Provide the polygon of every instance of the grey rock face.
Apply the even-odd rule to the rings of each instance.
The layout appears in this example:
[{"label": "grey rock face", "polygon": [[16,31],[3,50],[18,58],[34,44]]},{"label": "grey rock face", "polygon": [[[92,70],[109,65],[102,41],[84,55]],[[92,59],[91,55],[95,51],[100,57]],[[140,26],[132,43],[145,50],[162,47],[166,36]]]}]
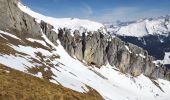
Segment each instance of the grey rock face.
[{"label": "grey rock face", "polygon": [[90,34],[86,36],[84,32],[82,36],[81,37],[79,31],[75,31],[73,36],[72,37],[70,31],[66,29],[64,30],[60,29],[59,32],[58,37],[61,42],[61,43],[69,54],[73,57],[75,56],[78,59],[82,61],[83,60],[85,60],[86,61],[88,65],[95,65],[99,67],[103,65],[104,64],[106,64],[107,60],[106,52],[107,42],[107,38],[102,34],[97,33],[99,32],[89,33],[91,32],[87,33]]},{"label": "grey rock face", "polygon": [[105,65],[107,63],[106,48],[108,44],[107,39],[104,35],[98,32],[93,32],[95,33],[89,33],[93,35],[87,35],[85,41],[86,42],[84,53],[84,60],[89,64],[93,64],[97,66],[98,67],[102,66],[100,65]]},{"label": "grey rock face", "polygon": [[19,0],[0,0],[0,10],[1,8],[0,13],[1,13],[0,16],[0,22],[1,22],[0,26],[0,30],[6,31],[12,33],[13,33],[21,37],[38,37],[42,34],[39,33],[41,33],[40,26],[38,23],[36,23],[35,19],[28,15],[22,12],[17,6]]},{"label": "grey rock face", "polygon": [[57,41],[58,37],[57,33],[52,30],[54,29],[53,26],[42,21],[41,20],[40,26],[44,34],[48,37],[50,41],[54,43],[56,45],[58,45],[56,41]]}]

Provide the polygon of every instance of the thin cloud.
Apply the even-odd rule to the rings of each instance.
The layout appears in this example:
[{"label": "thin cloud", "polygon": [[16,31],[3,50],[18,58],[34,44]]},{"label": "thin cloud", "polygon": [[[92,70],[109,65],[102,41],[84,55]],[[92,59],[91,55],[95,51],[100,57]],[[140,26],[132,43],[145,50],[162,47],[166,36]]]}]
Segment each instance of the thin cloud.
[{"label": "thin cloud", "polygon": [[81,4],[83,5],[79,7],[69,8],[68,11],[67,15],[70,15],[67,17],[72,17],[81,18],[85,18],[90,19],[93,14],[93,10],[92,9],[88,4],[84,3]]},{"label": "thin cloud", "polygon": [[84,15],[89,16],[93,14],[93,10],[92,9],[89,5],[84,3],[83,5],[84,7],[83,6],[82,10],[84,14]]},{"label": "thin cloud", "polygon": [[90,19],[102,22],[114,22],[118,20],[123,21],[131,21],[140,19],[145,18],[156,17],[165,15],[169,13],[167,10],[161,9],[147,9],[135,7],[119,7],[121,8],[111,9],[106,9],[101,11],[101,14]]}]

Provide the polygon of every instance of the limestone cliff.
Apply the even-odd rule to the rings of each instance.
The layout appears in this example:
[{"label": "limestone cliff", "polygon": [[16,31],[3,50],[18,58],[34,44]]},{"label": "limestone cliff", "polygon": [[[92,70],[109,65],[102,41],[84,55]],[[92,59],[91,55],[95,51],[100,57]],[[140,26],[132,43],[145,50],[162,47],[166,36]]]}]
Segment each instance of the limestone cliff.
[{"label": "limestone cliff", "polygon": [[148,55],[148,52],[137,46],[129,43],[126,43],[115,37],[111,37],[110,35],[105,35],[99,32],[89,32],[86,36],[83,32],[82,37],[77,29],[74,33],[74,36],[72,36],[70,31],[67,29],[59,29],[59,33],[53,34],[55,33],[50,33],[52,32],[51,28],[47,28],[52,26],[43,22],[41,24],[42,28],[46,30],[44,32],[51,41],[56,41],[58,38],[65,49],[70,55],[70,56],[75,57],[81,61],[85,61],[88,65],[95,65],[95,66],[100,68],[100,66],[105,65],[108,63],[113,66],[116,66],[120,71],[124,73],[128,73],[134,76],[139,76],[137,75],[143,74],[151,78],[155,79],[160,78],[170,80],[170,70],[164,66],[162,65],[156,65],[154,62],[155,59],[152,56]]},{"label": "limestone cliff", "polygon": [[17,3],[21,0],[0,0],[0,10],[1,8],[0,13],[1,13],[0,16],[0,30],[7,31],[15,34],[19,36],[20,37],[36,37],[40,36],[41,30],[40,31],[40,26],[36,23],[35,19],[30,16],[27,14],[21,11],[17,6]]}]

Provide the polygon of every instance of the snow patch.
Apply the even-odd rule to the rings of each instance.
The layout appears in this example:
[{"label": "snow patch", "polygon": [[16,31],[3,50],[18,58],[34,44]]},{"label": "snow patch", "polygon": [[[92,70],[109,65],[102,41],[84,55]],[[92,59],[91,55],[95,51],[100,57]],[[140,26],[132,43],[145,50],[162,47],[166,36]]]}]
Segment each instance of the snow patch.
[{"label": "snow patch", "polygon": [[126,44],[125,47],[129,52],[130,53],[132,53],[132,50],[131,52],[129,48]]},{"label": "snow patch", "polygon": [[0,34],[3,34],[9,36],[18,40],[22,40],[16,36],[11,34],[7,32],[5,32],[1,30],[0,29]]},{"label": "snow patch", "polygon": [[145,58],[147,57],[142,54],[139,54],[140,57]]},{"label": "snow patch", "polygon": [[159,60],[155,61],[158,63],[165,64],[170,64],[170,52],[165,52],[165,55],[163,60]]},{"label": "snow patch", "polygon": [[21,71],[25,71],[26,69],[26,67],[30,67],[35,66],[33,64],[28,61],[29,60],[21,57],[17,57],[12,55],[0,55],[0,63],[7,66]]},{"label": "snow patch", "polygon": [[47,47],[46,43],[44,41],[35,39],[29,38],[26,39],[31,42],[36,42],[42,44],[42,45]]}]

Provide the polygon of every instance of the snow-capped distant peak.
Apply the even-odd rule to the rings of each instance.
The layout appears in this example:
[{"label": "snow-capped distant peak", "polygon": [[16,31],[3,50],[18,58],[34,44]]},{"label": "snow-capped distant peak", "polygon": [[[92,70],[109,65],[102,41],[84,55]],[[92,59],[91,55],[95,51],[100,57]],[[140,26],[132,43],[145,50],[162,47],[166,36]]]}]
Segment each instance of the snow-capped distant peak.
[{"label": "snow-capped distant peak", "polygon": [[104,25],[100,23],[88,20],[75,18],[56,18],[45,16],[41,14],[37,13],[33,11],[29,8],[25,6],[21,3],[19,1],[18,6],[23,12],[24,12],[37,19],[35,20],[38,22],[40,22],[42,20],[52,25],[53,25],[56,30],[60,28],[66,28],[71,30],[71,32],[75,32],[73,31],[78,30],[80,31],[80,33],[92,31],[92,32],[95,31],[100,31],[105,34],[106,34],[106,31]]},{"label": "snow-capped distant peak", "polygon": [[[107,30],[111,33],[113,33],[120,36],[128,36],[137,37],[141,37],[149,35],[162,35],[167,36],[169,34],[170,30],[170,18],[166,17],[158,17],[160,18],[151,19],[153,18],[148,19],[144,19],[133,22],[125,25],[125,24],[120,25],[122,24],[115,26],[117,27],[107,27]],[[113,24],[112,26],[114,26]]]}]

